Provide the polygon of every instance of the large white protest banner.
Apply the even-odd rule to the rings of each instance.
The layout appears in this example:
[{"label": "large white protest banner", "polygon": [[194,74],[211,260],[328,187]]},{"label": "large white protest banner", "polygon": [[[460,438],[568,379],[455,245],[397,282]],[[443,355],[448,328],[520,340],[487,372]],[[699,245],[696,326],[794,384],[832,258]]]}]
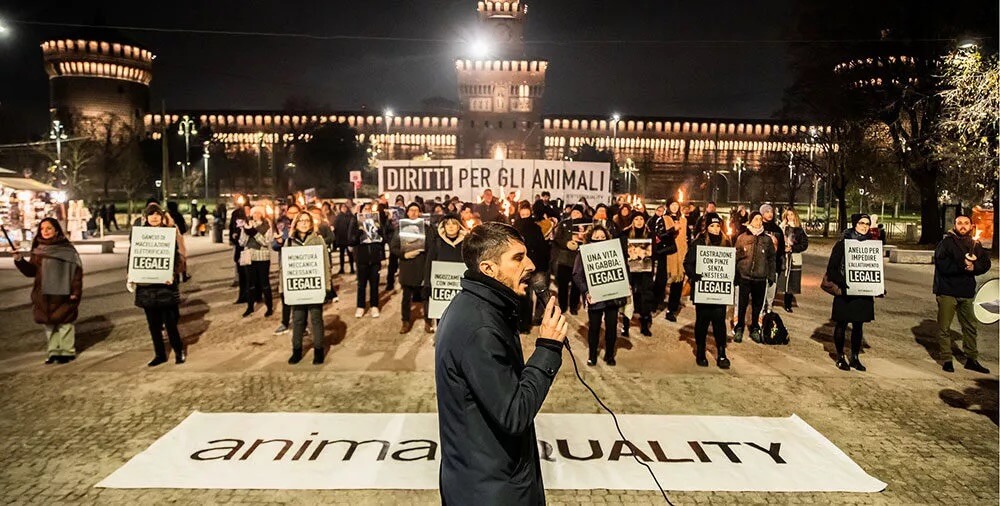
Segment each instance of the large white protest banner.
[{"label": "large white protest banner", "polygon": [[326,298],[328,273],[325,272],[324,257],[327,253],[323,245],[283,248],[281,258],[281,270],[283,294],[283,302],[289,305],[322,304]]},{"label": "large white protest banner", "polygon": [[[620,439],[610,416],[590,414],[540,414],[535,418],[544,483],[550,489],[657,490],[653,481],[632,455],[650,465],[664,489],[688,491],[879,492],[887,485],[870,476],[821,434],[795,415],[786,418],[656,415],[618,415],[620,426],[631,442]],[[437,414],[241,413],[194,413],[96,486],[110,488],[293,489],[437,489],[440,455]]]},{"label": "large white protest banner", "polygon": [[847,296],[879,296],[885,294],[884,281],[883,248],[880,241],[861,241],[846,239],[844,243],[845,270],[847,285]]},{"label": "large white protest banner", "polygon": [[587,281],[588,291],[592,302],[596,303],[623,297],[627,297],[630,293],[630,287],[620,241],[616,240],[607,240],[581,245],[579,249]]},{"label": "large white protest banner", "polygon": [[133,227],[131,232],[127,281],[134,283],[165,283],[173,280],[176,238],[177,230],[173,227]]},{"label": "large white protest banner", "polygon": [[735,288],[736,249],[732,247],[722,247],[702,245],[696,245],[696,273],[702,277],[694,285],[694,303],[699,304],[715,304],[734,305]]},{"label": "large white protest banner", "polygon": [[464,274],[466,267],[464,263],[454,262],[433,261],[431,266],[430,283],[431,294],[428,306],[428,318],[440,318],[444,311],[448,306],[453,298],[462,290],[460,282]]},{"label": "large white protest banner", "polygon": [[543,191],[549,191],[553,199],[561,198],[566,202],[574,203],[585,197],[592,205],[603,202],[609,202],[612,194],[610,164],[602,162],[575,162],[556,160],[508,159],[503,160],[481,159],[419,161],[395,160],[380,161],[378,170],[379,192],[402,196],[410,203],[417,195],[429,200],[434,197],[455,196],[466,202],[475,202],[485,189],[490,189],[500,198],[504,198],[507,192],[521,192],[520,198],[529,200]]}]

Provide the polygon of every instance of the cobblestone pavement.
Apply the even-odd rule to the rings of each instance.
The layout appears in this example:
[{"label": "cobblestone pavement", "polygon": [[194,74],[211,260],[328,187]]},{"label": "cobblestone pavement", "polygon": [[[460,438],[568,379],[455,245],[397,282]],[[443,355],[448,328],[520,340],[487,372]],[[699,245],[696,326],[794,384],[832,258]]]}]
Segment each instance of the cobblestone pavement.
[{"label": "cobblestone pavement", "polygon": [[[252,318],[238,318],[244,307],[233,305],[231,256],[219,252],[191,259],[190,270],[195,278],[184,286],[182,333],[189,347],[189,363],[145,368],[152,354],[144,319],[124,289],[124,271],[115,270],[88,275],[78,330],[79,359],[68,365],[45,366],[41,328],[32,323],[27,288],[7,288],[0,298],[0,496],[3,504],[97,503],[102,504],[434,504],[438,497],[435,491],[113,490],[92,487],[194,411],[434,412],[433,339],[418,326],[407,335],[399,335],[399,291],[385,294],[382,318],[353,318],[354,276],[340,276],[341,301],[326,310],[326,323],[334,343],[326,365],[286,365],[290,335],[271,336],[278,316],[264,319],[262,307]],[[784,316],[792,337],[790,346],[768,347],[746,341],[729,346],[734,369],[697,368],[693,359],[693,308],[684,308],[676,324],[656,317],[653,336],[622,339],[616,367],[599,366],[581,371],[608,404],[621,413],[786,416],[794,412],[836,444],[868,472],[889,485],[879,494],[670,493],[675,504],[998,504],[997,375],[979,375],[962,369],[948,376],[934,360],[936,328],[930,266],[887,266],[888,297],[877,302],[877,321],[866,327],[868,373],[838,371],[830,358],[832,326],[828,325],[830,298],[817,288],[829,247],[818,244],[806,256],[804,291],[793,314]],[[565,364],[543,408],[545,412],[597,413],[601,410],[573,376],[572,365]],[[566,491],[548,491],[549,504],[660,504],[660,495],[651,492],[595,490]],[[997,371],[997,325],[979,328],[983,364]],[[12,286],[13,271],[0,271],[0,286]],[[573,335],[577,355],[585,353],[585,337]]]}]

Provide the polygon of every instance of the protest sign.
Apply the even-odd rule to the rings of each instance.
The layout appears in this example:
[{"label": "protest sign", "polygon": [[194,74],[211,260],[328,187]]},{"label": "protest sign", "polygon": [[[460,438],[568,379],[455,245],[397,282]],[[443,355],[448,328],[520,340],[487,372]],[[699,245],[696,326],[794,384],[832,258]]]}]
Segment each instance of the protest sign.
[{"label": "protest sign", "polygon": [[702,245],[696,245],[696,273],[702,277],[694,285],[694,303],[699,304],[715,304],[730,305],[734,304],[735,284],[736,250],[732,247],[721,247]]},{"label": "protest sign", "polygon": [[146,284],[163,283],[174,280],[174,268],[176,237],[177,231],[175,227],[133,227],[130,240],[129,261],[127,276],[129,282]]},{"label": "protest sign", "polygon": [[324,257],[327,253],[323,245],[283,248],[281,258],[281,270],[283,293],[283,302],[289,305],[322,304],[326,297],[328,273],[324,269]]},{"label": "protest sign", "polygon": [[652,239],[628,239],[628,266],[630,272],[651,272],[653,267],[652,246]]},{"label": "protest sign", "polygon": [[431,295],[428,307],[428,318],[440,318],[444,311],[448,306],[453,298],[462,290],[460,282],[466,269],[465,263],[453,262],[433,261],[431,268],[430,286],[431,290]]},{"label": "protest sign", "polygon": [[425,238],[426,240],[425,229],[426,221],[422,218],[416,219],[399,219],[399,227],[400,249],[403,255],[412,251],[425,251]]},{"label": "protest sign", "polygon": [[591,302],[596,303],[623,297],[627,297],[630,293],[630,288],[620,241],[616,240],[606,240],[579,246]]},{"label": "protest sign", "polygon": [[382,242],[382,238],[379,217],[376,213],[358,213],[358,222],[362,230],[362,243],[371,243]]},{"label": "protest sign", "polygon": [[845,270],[847,285],[846,295],[853,296],[879,296],[885,294],[884,283],[883,248],[880,241],[861,241],[846,239],[844,245]]}]

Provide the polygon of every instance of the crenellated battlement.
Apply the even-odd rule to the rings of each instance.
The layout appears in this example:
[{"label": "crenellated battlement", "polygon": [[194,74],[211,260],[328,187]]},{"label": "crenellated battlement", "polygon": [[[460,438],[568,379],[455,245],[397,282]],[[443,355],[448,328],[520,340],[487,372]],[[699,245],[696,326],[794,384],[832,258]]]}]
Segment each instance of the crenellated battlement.
[{"label": "crenellated battlement", "polygon": [[516,1],[512,2],[490,1],[479,1],[477,10],[481,18],[505,17],[510,18],[519,18],[527,14],[527,6],[524,2]]}]

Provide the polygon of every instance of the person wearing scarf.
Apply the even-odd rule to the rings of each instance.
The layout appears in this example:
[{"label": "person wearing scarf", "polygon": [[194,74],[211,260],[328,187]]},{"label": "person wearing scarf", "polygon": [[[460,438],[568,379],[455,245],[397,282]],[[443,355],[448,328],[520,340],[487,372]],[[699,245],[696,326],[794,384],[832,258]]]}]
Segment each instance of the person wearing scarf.
[{"label": "person wearing scarf", "polygon": [[[313,364],[323,364],[326,352],[323,315],[323,303],[314,304],[297,304],[291,306],[292,318],[292,354],[288,360],[288,364],[296,364],[300,362],[303,356],[302,350],[307,321],[311,323],[313,340]],[[318,227],[313,216],[309,213],[299,213],[290,225],[290,230],[287,240],[282,247],[283,254],[288,254],[291,248],[307,246],[325,246],[326,242],[318,232]],[[328,286],[332,286],[332,271],[330,267],[330,255],[326,253],[323,257],[323,272],[326,276],[326,282]]]},{"label": "person wearing scarf", "polygon": [[[596,365],[599,349],[601,323],[604,323],[605,350],[604,359],[607,365],[612,366],[616,365],[617,316],[620,308],[624,306],[627,298],[620,298],[593,303],[589,294],[589,286],[583,263],[582,256],[578,256],[573,271],[573,281],[578,287],[587,303],[588,315],[588,366]],[[612,235],[607,229],[600,225],[596,225],[591,230],[586,239],[587,243],[599,242],[613,239]]]},{"label": "person wearing scarf", "polygon": [[[639,314],[640,322],[640,331],[643,336],[652,336],[651,328],[652,318],[651,314],[655,307],[655,302],[653,298],[653,275],[652,271],[642,272],[629,272],[629,281],[633,296],[634,312]],[[646,225],[646,215],[642,213],[633,213],[630,226],[624,230],[620,237],[624,251],[628,252],[628,239],[652,239],[652,234]],[[626,319],[624,323],[625,331],[622,335],[627,335],[627,330],[630,322]]]},{"label": "person wearing scarf", "polygon": [[250,219],[240,231],[239,243],[244,249],[249,251],[250,261],[248,276],[252,284],[252,288],[246,301],[248,307],[242,316],[246,318],[253,314],[255,303],[263,297],[266,308],[265,317],[270,317],[273,313],[272,291],[269,277],[270,271],[271,246],[273,239],[273,234],[271,224],[267,218],[265,209],[260,206],[254,206],[250,213]]},{"label": "person wearing scarf", "polygon": [[[127,283],[128,288],[135,291],[135,305],[144,309],[154,349],[155,357],[146,365],[153,367],[166,362],[167,356],[162,337],[165,329],[175,356],[175,363],[180,364],[186,362],[186,355],[178,327],[180,317],[179,310],[180,296],[178,287],[181,275],[186,269],[186,257],[180,250],[179,241],[175,246],[175,257],[173,279],[165,283],[135,284]],[[174,227],[169,224],[167,213],[156,204],[150,204],[144,211],[143,227]],[[179,239],[180,232],[175,228]],[[129,264],[132,261],[130,252]]]},{"label": "person wearing scarf", "polygon": [[743,234],[736,238],[737,277],[739,285],[739,297],[734,328],[734,343],[742,342],[748,302],[752,307],[750,337],[756,342],[760,342],[760,315],[764,304],[767,284],[774,282],[776,275],[774,257],[777,253],[777,240],[765,232],[761,213],[755,211],[750,215]]},{"label": "person wearing scarf", "polygon": [[783,234],[785,247],[784,251],[778,253],[785,256],[783,267],[779,272],[777,287],[784,294],[783,299],[784,311],[791,313],[795,294],[801,293],[802,260],[802,254],[808,247],[808,238],[794,209],[789,209],[784,212],[784,219],[781,227]]},{"label": "person wearing scarf", "polygon": [[[852,367],[859,371],[865,371],[866,367],[860,362],[858,356],[861,351],[863,340],[863,324],[874,320],[874,302],[872,296],[851,296],[846,294],[848,289],[845,271],[845,239],[863,241],[871,239],[870,231],[871,221],[869,214],[854,214],[851,218],[852,228],[848,229],[834,246],[826,270],[826,279],[835,285],[838,294],[834,296],[831,319],[835,322],[834,335],[834,345],[837,356],[836,367],[847,372]],[[849,363],[843,353],[847,323],[852,325],[851,336],[851,355]]]},{"label": "person wearing scarf", "polygon": [[48,343],[46,364],[60,363],[64,364],[75,359],[75,325],[82,294],[83,269],[81,260],[76,250],[65,235],[59,222],[52,218],[45,218],[40,223],[32,243],[31,258],[27,260],[17,251],[14,255],[15,265],[21,273],[34,279],[31,297],[34,321],[43,325]]},{"label": "person wearing scarf", "polygon": [[[696,353],[696,365],[707,368],[706,346],[708,327],[712,325],[716,348],[716,363],[719,368],[727,369],[731,366],[726,354],[727,335],[726,318],[727,305],[715,304],[695,303],[696,314],[695,329]],[[722,219],[717,213],[711,212],[703,216],[705,231],[693,240],[684,261],[685,272],[692,282],[700,281],[701,275],[696,273],[697,247],[702,246],[731,247],[732,243],[730,238],[722,232]],[[695,290],[692,290],[691,298],[694,302]]]},{"label": "person wearing scarf", "polygon": [[688,250],[688,218],[682,213],[680,204],[676,201],[671,201],[668,206],[666,215],[664,219],[664,227],[668,234],[673,237],[675,253],[668,253],[666,259],[667,281],[669,285],[669,294],[665,319],[672,322],[676,322],[676,316],[679,311],[685,276],[683,263]]}]

